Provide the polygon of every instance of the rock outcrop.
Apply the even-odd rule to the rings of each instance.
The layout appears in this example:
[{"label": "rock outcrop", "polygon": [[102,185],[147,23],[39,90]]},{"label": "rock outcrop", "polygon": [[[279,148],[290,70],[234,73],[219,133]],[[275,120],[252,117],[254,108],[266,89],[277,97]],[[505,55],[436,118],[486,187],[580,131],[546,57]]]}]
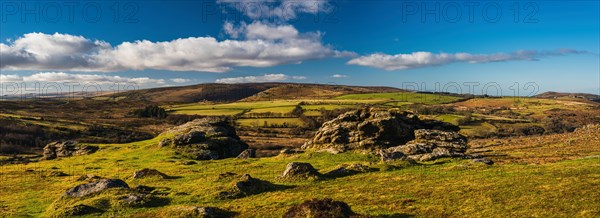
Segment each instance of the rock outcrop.
[{"label": "rock outcrop", "polygon": [[55,142],[47,144],[43,149],[43,159],[48,160],[55,159],[61,157],[68,157],[81,155],[85,155],[89,154],[94,153],[99,149],[97,146],[84,145],[80,145],[74,141],[67,141],[63,142]]},{"label": "rock outcrop", "polygon": [[288,180],[294,180],[303,179],[316,178],[320,175],[319,173],[311,164],[307,163],[296,162],[292,162],[287,165],[285,170],[281,176],[280,177],[281,179]]},{"label": "rock outcrop", "polygon": [[351,217],[356,214],[352,211],[350,206],[344,202],[339,201],[335,201],[329,198],[326,198],[321,200],[319,199],[308,200],[298,205],[292,207],[282,216],[285,218],[294,218],[317,217],[340,218],[347,218]]},{"label": "rock outcrop", "polygon": [[385,149],[379,152],[383,161],[394,160],[394,159],[407,158],[420,161],[427,161],[445,157],[467,157],[464,153],[467,148],[467,138],[455,132],[435,130],[419,129],[415,131],[415,139],[403,145],[398,146]]},{"label": "rock outcrop", "polygon": [[228,191],[223,191],[218,194],[218,198],[224,199],[228,198],[230,199],[243,197],[257,194],[265,192],[275,190],[277,186],[267,181],[262,180],[253,178],[248,174],[244,174],[239,180],[234,183],[232,188]]},{"label": "rock outcrop", "polygon": [[186,206],[177,206],[172,209],[170,213],[167,211],[167,215],[171,217],[188,217],[209,218],[225,218],[232,217],[236,214],[219,208],[213,207]]},{"label": "rock outcrop", "polygon": [[66,191],[64,195],[71,197],[83,197],[95,193],[103,191],[107,189],[114,188],[120,188],[129,189],[128,184],[122,180],[118,179],[101,179],[96,181],[76,186]]},{"label": "rock outcrop", "polygon": [[185,157],[198,160],[210,160],[236,157],[245,150],[248,149],[248,145],[238,137],[234,128],[229,123],[222,119],[216,118],[204,118],[195,120],[169,130],[167,133],[175,135],[171,138],[165,139],[159,143],[161,147],[171,147],[175,149],[177,153]]},{"label": "rock outcrop", "polygon": [[324,174],[324,175],[329,176],[335,176],[333,177],[342,176],[351,175],[355,174],[369,172],[373,170],[369,168],[369,167],[362,164],[361,164],[355,163],[357,164],[351,164],[349,165],[345,164],[336,168],[336,169],[330,171]]},{"label": "rock outcrop", "polygon": [[452,124],[436,121],[427,121],[421,120],[415,115],[408,112],[404,112],[395,110],[380,110],[372,108],[364,108],[343,114],[334,119],[323,124],[321,128],[316,132],[315,137],[303,145],[303,149],[316,149],[320,150],[333,149],[341,151],[357,149],[368,149],[375,150],[398,146],[415,139],[414,131],[417,129],[437,129],[447,131],[457,131],[460,129]]},{"label": "rock outcrop", "polygon": [[383,110],[371,108],[364,108],[343,114],[333,120],[326,122],[317,132],[314,138],[303,145],[303,149],[312,149],[323,150],[335,153],[357,149],[378,151],[384,161],[399,159],[409,159],[423,161],[444,157],[463,157],[467,147],[467,138],[457,133],[459,127],[444,122],[429,120],[422,120],[412,113],[395,110]]},{"label": "rock outcrop", "polygon": [[252,149],[247,149],[245,150],[237,156],[238,159],[242,159],[255,158],[256,156],[256,150]]},{"label": "rock outcrop", "polygon": [[122,180],[118,179],[106,179],[100,178],[92,182],[88,182],[84,184],[78,185],[66,191],[64,195],[52,203],[47,210],[47,216],[52,217],[70,217],[80,215],[86,215],[92,213],[109,213],[114,214],[129,208],[152,207],[164,206],[171,202],[169,198],[163,197],[168,194],[155,192],[155,188],[141,185],[131,189],[128,184]]}]

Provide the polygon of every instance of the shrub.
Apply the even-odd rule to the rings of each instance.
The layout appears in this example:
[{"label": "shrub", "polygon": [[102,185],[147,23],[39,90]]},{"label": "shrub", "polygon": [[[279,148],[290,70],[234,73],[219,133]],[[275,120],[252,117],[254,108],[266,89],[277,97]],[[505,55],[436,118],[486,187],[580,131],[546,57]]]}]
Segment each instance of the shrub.
[{"label": "shrub", "polygon": [[296,105],[296,107],[290,112],[290,116],[291,115],[295,117],[299,117],[303,115],[304,111],[304,110],[300,105]]},{"label": "shrub", "polygon": [[139,109],[134,111],[133,114],[138,117],[141,118],[157,118],[162,119],[167,117],[167,115],[166,111],[158,106],[154,105],[150,105],[152,106],[148,106],[143,109]]},{"label": "shrub", "polygon": [[546,133],[561,133],[573,131],[576,128],[566,122],[562,119],[554,117],[550,117],[543,120],[542,119],[543,129],[544,127]]},{"label": "shrub", "polygon": [[175,125],[181,125],[194,120],[197,119],[202,118],[202,116],[196,115],[191,115],[175,114],[171,114],[173,115],[169,115],[166,119],[167,123]]},{"label": "shrub", "polygon": [[467,112],[463,118],[457,119],[457,123],[458,125],[462,125],[470,123],[473,121],[472,114],[471,112]]}]

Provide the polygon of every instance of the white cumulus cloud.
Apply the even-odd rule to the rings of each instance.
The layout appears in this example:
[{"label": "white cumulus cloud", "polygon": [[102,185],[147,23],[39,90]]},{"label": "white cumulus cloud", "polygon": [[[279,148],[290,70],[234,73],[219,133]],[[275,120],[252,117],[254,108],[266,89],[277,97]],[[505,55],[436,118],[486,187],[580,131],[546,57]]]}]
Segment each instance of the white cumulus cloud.
[{"label": "white cumulus cloud", "polygon": [[335,74],[331,76],[334,78],[347,78],[348,76],[347,75],[339,74]]},{"label": "white cumulus cloud", "polygon": [[457,53],[445,53],[415,52],[408,54],[401,54],[391,55],[379,53],[358,57],[350,60],[346,64],[365,66],[383,69],[388,71],[409,69],[444,65],[461,62],[473,64],[478,63],[500,62],[511,61],[536,61],[541,58],[553,56],[559,56],[571,54],[584,54],[588,52],[569,49],[558,49],[560,50],[547,51],[525,50],[521,50],[509,53],[483,54]]},{"label": "white cumulus cloud", "polygon": [[11,82],[18,82],[22,81],[22,78],[20,76],[16,75],[8,75],[0,74],[0,83]]},{"label": "white cumulus cloud", "polygon": [[39,70],[62,71],[105,72],[154,69],[158,70],[212,72],[226,72],[235,67],[267,67],[291,63],[299,63],[306,60],[353,55],[353,53],[337,51],[321,43],[320,34],[300,34],[292,25],[275,26],[256,22],[243,29],[246,40],[227,40],[219,41],[212,37],[193,37],[176,39],[171,41],[157,42],[146,40],[140,40],[132,42],[124,42],[115,46],[103,41],[88,39],[83,37],[57,33],[53,34],[35,33],[27,34],[7,44],[0,43],[0,69],[7,70]]},{"label": "white cumulus cloud", "polygon": [[258,76],[250,76],[240,77],[226,78],[218,79],[214,82],[219,83],[225,83],[229,84],[240,83],[253,83],[274,82],[279,82],[293,80],[303,80],[307,78],[303,76],[290,76],[283,74],[264,74],[266,75]]},{"label": "white cumulus cloud", "polygon": [[186,83],[191,81],[190,79],[178,78],[174,78],[169,80],[175,83]]}]

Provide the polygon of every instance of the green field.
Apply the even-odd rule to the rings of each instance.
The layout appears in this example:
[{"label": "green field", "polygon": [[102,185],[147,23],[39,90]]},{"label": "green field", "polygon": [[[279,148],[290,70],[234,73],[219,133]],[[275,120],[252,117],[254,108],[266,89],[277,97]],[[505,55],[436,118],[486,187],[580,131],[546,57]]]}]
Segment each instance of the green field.
[{"label": "green field", "polygon": [[43,126],[51,128],[59,128],[75,130],[84,130],[90,126],[89,124],[85,124],[80,122],[73,121],[61,119],[52,119],[50,120],[39,117],[25,116],[13,114],[0,113],[0,118],[16,119],[23,123],[26,123],[32,125],[36,125]]},{"label": "green field", "polygon": [[251,111],[246,114],[249,114],[271,113],[282,114],[286,114],[290,113],[294,110],[295,106],[280,106],[282,107],[278,107],[260,108],[252,109]]},{"label": "green field", "polygon": [[434,104],[450,103],[462,99],[459,97],[443,95],[422,93],[404,92],[399,92],[397,93],[381,93],[359,94],[352,94],[340,96],[335,99],[350,100],[387,100],[407,102],[413,103]]},{"label": "green field", "polygon": [[[0,217],[55,216],[64,208],[79,203],[95,206],[103,205],[113,192],[106,192],[85,197],[80,201],[71,200],[59,201],[65,190],[82,183],[77,181],[78,176],[89,174],[123,179],[131,186],[143,185],[157,187],[168,201],[168,205],[146,208],[117,207],[103,213],[105,217],[117,212],[119,216],[152,217],[172,216],[180,206],[214,206],[238,213],[240,217],[281,217],[290,206],[309,199],[329,197],[347,202],[355,212],[365,215],[392,217],[416,216],[421,217],[594,217],[600,216],[600,193],[596,190],[600,182],[600,158],[596,157],[541,165],[510,164],[489,166],[473,163],[468,160],[454,160],[444,159],[412,166],[402,162],[382,164],[377,157],[365,154],[345,153],[334,155],[327,153],[309,153],[297,155],[244,160],[230,159],[203,162],[195,165],[182,165],[185,160],[174,154],[171,149],[156,146],[162,137],[151,140],[126,144],[101,145],[101,150],[95,154],[23,165],[8,165],[0,167],[1,188],[0,199]],[[293,161],[310,163],[322,173],[332,170],[341,164],[360,163],[370,166],[375,172],[313,181],[279,182],[275,179],[285,170],[286,164]],[[232,172],[240,175],[247,173],[255,177],[289,187],[284,189],[232,200],[219,200],[215,198],[217,192],[232,186],[231,182],[218,180],[218,175],[225,172]],[[134,171],[144,168],[152,168],[178,178],[172,179],[162,179],[154,178],[135,180],[131,177]],[[46,176],[53,171],[62,171],[70,175],[63,177]]]},{"label": "green field", "polygon": [[167,107],[168,111],[175,114],[199,115],[210,116],[229,116],[241,114],[247,111],[251,113],[263,113],[267,112],[278,113],[289,113],[300,101],[260,101],[258,102],[238,102],[222,104],[194,104],[176,105]]},{"label": "green field", "polygon": [[487,122],[483,122],[483,123],[478,122],[476,123],[470,123],[465,125],[461,125],[460,128],[461,128],[460,133],[464,135],[469,137],[476,136],[487,133],[496,132],[497,128],[493,125]]},{"label": "green field", "polygon": [[175,105],[166,107],[170,113],[179,114],[195,115],[214,116],[229,116],[241,114],[250,115],[258,115],[266,113],[285,115],[293,111],[294,108],[301,103],[303,103],[302,108],[307,111],[324,109],[327,110],[333,110],[343,108],[355,108],[365,104],[377,103],[381,103],[381,100],[316,100],[308,99],[306,100],[296,100],[290,101],[286,100],[270,101],[244,102],[238,102],[222,104],[195,104]]},{"label": "green field", "polygon": [[195,115],[208,116],[231,116],[243,113],[244,111],[245,110],[233,109],[202,109],[198,110],[190,109],[191,110],[186,109],[182,109],[180,110],[176,110],[172,111],[174,115],[175,114]]},{"label": "green field", "polygon": [[436,116],[435,119],[441,121],[455,124],[455,125],[457,124],[457,120],[463,118],[463,116],[451,114],[444,114],[442,115]]},{"label": "green field", "polygon": [[301,119],[295,118],[251,118],[249,119],[240,119],[236,120],[237,123],[242,126],[251,127],[269,127],[273,126],[284,127],[300,127],[305,126],[305,123],[300,120]]},{"label": "green field", "polygon": [[302,105],[302,108],[305,110],[322,110],[320,109],[328,110],[332,110],[346,108],[356,108],[361,106],[355,105],[348,105],[330,104],[323,104],[321,105]]},{"label": "green field", "polygon": [[295,106],[302,104],[302,108],[307,111],[324,109],[327,110],[332,110],[344,108],[354,108],[363,105],[374,105],[401,106],[413,103],[417,103],[434,104],[451,102],[461,99],[457,97],[432,94],[405,93],[381,93],[344,95],[333,99],[311,99],[289,100],[262,101],[248,102],[237,102],[221,104],[214,104],[204,103],[167,106],[168,111],[175,114],[199,115],[212,116],[230,116],[244,113],[249,115],[265,113],[284,114],[289,113],[293,110]]},{"label": "green field", "polygon": [[409,102],[393,101],[389,102],[386,102],[386,103],[382,105],[387,106],[400,107],[413,104],[414,103]]}]

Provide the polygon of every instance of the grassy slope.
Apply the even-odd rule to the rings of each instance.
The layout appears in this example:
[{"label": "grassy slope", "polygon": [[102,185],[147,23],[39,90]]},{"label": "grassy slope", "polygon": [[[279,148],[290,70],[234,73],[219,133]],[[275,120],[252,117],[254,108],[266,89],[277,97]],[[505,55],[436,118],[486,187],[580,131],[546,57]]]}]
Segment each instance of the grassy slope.
[{"label": "grassy slope", "polygon": [[495,108],[502,107],[509,108],[513,111],[521,115],[538,118],[543,117],[545,112],[554,109],[572,110],[583,111],[588,110],[597,104],[590,102],[580,102],[575,99],[551,99],[529,98],[520,98],[505,97],[501,98],[478,98],[472,99],[462,102],[454,103],[455,106],[471,108]]},{"label": "grassy slope", "polygon": [[[600,183],[600,157],[555,162],[539,161],[544,165],[528,165],[521,162],[500,160],[504,164],[488,167],[461,160],[444,161],[392,171],[376,172],[320,181],[288,183],[292,188],[234,200],[214,200],[215,193],[232,185],[228,182],[216,182],[218,174],[225,172],[248,173],[255,177],[272,181],[284,170],[286,164],[293,161],[304,161],[312,164],[323,172],[333,169],[339,164],[361,162],[379,168],[385,167],[370,155],[345,153],[338,155],[311,153],[288,157],[277,157],[247,160],[232,159],[203,162],[197,165],[186,166],[180,163],[186,160],[175,156],[169,149],[162,149],[156,146],[160,138],[151,140],[120,145],[100,145],[103,149],[96,154],[24,165],[0,166],[0,216],[40,216],[47,215],[46,209],[69,188],[79,184],[76,180],[79,176],[91,173],[103,176],[124,178],[132,187],[140,184],[171,189],[168,196],[172,201],[169,206],[146,209],[125,209],[119,212],[125,215],[154,216],[164,215],[176,205],[201,205],[222,207],[252,217],[280,217],[290,205],[315,197],[330,197],[348,202],[356,212],[373,215],[460,216],[490,216],[495,217],[518,216],[576,216],[589,217],[600,216],[600,192],[596,190]],[[551,155],[579,157],[599,154],[597,141],[573,139],[574,135],[566,135],[552,140],[542,137],[511,139],[502,140],[502,145],[490,146],[485,140],[479,148],[485,150],[498,148],[498,153],[508,154],[510,158],[539,157],[543,159],[558,159]],[[469,107],[484,106],[493,102],[536,114],[555,107],[585,109],[583,105],[554,100],[524,100],[516,104],[510,99],[477,99],[455,104]],[[178,179],[164,180],[149,179],[138,181],[130,179],[133,171],[146,168],[154,168],[173,176],[182,176]],[[298,104],[298,101],[288,102],[274,102],[234,103],[218,109],[227,110],[234,108],[275,108]],[[381,101],[390,96],[384,95],[378,100],[368,96],[352,97],[360,100],[342,99],[348,103],[358,101]],[[70,177],[44,177],[52,170],[67,172]],[[316,104],[337,105],[320,99]],[[216,105],[211,105],[206,108],[191,108],[209,110]],[[186,193],[190,195],[179,195],[175,193]],[[527,104],[524,108],[518,104]],[[497,140],[488,143],[497,144]],[[451,119],[456,117],[441,117]]]},{"label": "grassy slope", "polygon": [[404,90],[388,87],[368,87],[356,86],[334,85],[304,84],[280,84],[280,85],[258,93],[243,100],[244,101],[258,101],[284,99],[327,99],[347,94],[371,93],[386,92],[399,92]]},{"label": "grassy slope", "polygon": [[358,100],[379,99],[399,101],[415,103],[432,104],[437,104],[453,102],[461,99],[460,97],[443,95],[431,94],[424,93],[402,92],[395,92],[391,93],[379,93],[357,94],[353,94],[336,97],[336,99],[354,99]]},{"label": "grassy slope", "polygon": [[[489,216],[493,217],[520,216],[574,216],[591,217],[600,215],[600,192],[596,189],[600,184],[600,157],[566,161],[541,165],[512,164],[488,166],[473,164],[465,160],[445,160],[388,171],[379,171],[327,180],[284,183],[292,188],[257,195],[235,200],[215,200],[216,193],[230,186],[230,182],[217,182],[218,174],[226,172],[248,173],[257,178],[273,181],[284,170],[287,163],[294,161],[310,162],[323,173],[343,163],[364,163],[376,168],[385,168],[374,156],[350,153],[335,155],[324,153],[308,153],[299,155],[245,160],[230,159],[204,162],[188,166],[181,164],[185,160],[173,155],[171,150],[156,146],[160,138],[141,142],[117,145],[101,145],[102,150],[95,154],[58,160],[44,161],[36,164],[1,166],[0,216],[39,216],[48,215],[46,209],[67,189],[80,183],[75,180],[78,176],[90,173],[108,177],[124,178],[131,186],[144,185],[171,189],[167,197],[171,199],[169,206],[136,209],[122,208],[119,215],[159,216],[167,214],[177,205],[193,205],[216,206],[240,213],[242,217],[280,217],[288,207],[308,199],[330,197],[348,202],[355,211],[362,214],[377,215],[456,216]],[[155,179],[131,180],[133,171],[143,168],[154,168],[172,176],[182,176],[176,179],[162,180]],[[72,176],[65,177],[43,177],[54,167]],[[27,168],[35,171],[26,172]]]},{"label": "grassy slope", "polygon": [[346,94],[380,92],[398,92],[402,90],[396,88],[386,87],[370,87],[335,85],[307,84],[284,83],[243,83],[239,84],[200,84],[188,86],[174,87],[166,87],[140,90],[130,91],[96,97],[96,99],[105,99],[109,96],[123,100],[136,100],[149,101],[160,104],[169,103],[189,103],[207,101],[227,102],[243,100],[248,101],[259,101],[283,99],[291,99],[314,98],[320,99],[338,96]]}]

